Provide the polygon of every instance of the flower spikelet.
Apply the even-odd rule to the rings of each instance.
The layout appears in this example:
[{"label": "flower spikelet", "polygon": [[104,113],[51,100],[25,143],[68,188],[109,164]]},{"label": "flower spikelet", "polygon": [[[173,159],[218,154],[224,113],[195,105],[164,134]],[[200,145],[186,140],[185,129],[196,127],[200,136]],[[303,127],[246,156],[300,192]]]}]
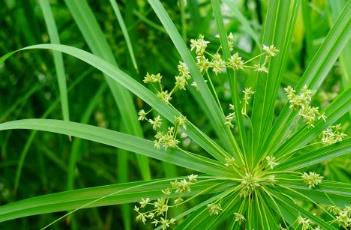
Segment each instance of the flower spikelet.
[{"label": "flower spikelet", "polygon": [[217,74],[224,72],[225,72],[226,68],[226,64],[224,60],[221,58],[220,54],[217,53],[213,55],[213,57],[212,61],[210,65],[211,66],[214,73]]},{"label": "flower spikelet", "polygon": [[207,206],[210,216],[216,215],[220,215],[218,214],[224,209],[222,209],[220,204],[214,203],[210,203],[212,204],[208,204]]},{"label": "flower spikelet", "polygon": [[308,185],[309,188],[313,188],[322,183],[323,179],[323,176],[321,176],[318,174],[314,172],[310,172],[308,173],[304,172],[302,176],[302,178],[305,184]]},{"label": "flower spikelet", "polygon": [[207,45],[211,42],[204,40],[204,35],[199,35],[198,39],[191,39],[190,42],[191,51],[195,50],[196,55],[200,56],[203,55],[207,47]]}]

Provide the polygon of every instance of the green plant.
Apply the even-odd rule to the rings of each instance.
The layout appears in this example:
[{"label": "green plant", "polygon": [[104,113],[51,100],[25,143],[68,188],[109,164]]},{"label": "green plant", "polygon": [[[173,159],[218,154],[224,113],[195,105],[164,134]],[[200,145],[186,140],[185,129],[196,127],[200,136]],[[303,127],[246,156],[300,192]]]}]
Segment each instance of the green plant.
[{"label": "green plant", "polygon": [[[313,105],[313,95],[320,87],[338,57],[351,38],[351,2],[347,2],[331,30],[309,63],[302,76],[294,87],[285,87],[287,102],[276,117],[275,104],[278,93],[283,91],[281,87],[296,19],[301,2],[297,0],[284,4],[278,0],[270,2],[263,30],[262,46],[257,56],[258,64],[250,65],[237,53],[233,51],[233,42],[225,29],[219,0],[212,0],[211,4],[219,35],[220,47],[217,54],[205,53],[207,42],[203,36],[193,40],[192,47],[195,51],[195,59],[159,0],[149,0],[149,3],[160,20],[182,59],[174,88],[167,91],[162,84],[155,93],[118,68],[101,40],[89,31],[90,26],[82,17],[92,17],[87,9],[80,11],[76,1],[67,1],[68,6],[75,10],[86,39],[94,54],[70,46],[55,44],[44,44],[25,47],[20,51],[43,49],[64,53],[84,61],[104,73],[124,119],[126,130],[129,134],[69,121],[65,121],[44,119],[30,119],[11,121],[0,124],[0,130],[25,129],[53,132],[97,142],[148,157],[156,159],[198,172],[199,176],[180,177],[139,182],[131,182],[94,188],[78,189],[20,200],[0,207],[0,222],[27,216],[60,211],[69,211],[66,215],[50,223],[50,225],[67,216],[84,208],[140,202],[135,209],[138,221],[145,222],[150,219],[152,223],[164,229],[176,225],[177,229],[214,228],[223,225],[233,229],[282,229],[291,228],[314,229],[336,229],[338,225],[349,229],[351,221],[351,187],[347,183],[325,180],[317,164],[351,153],[351,140],[345,137],[340,127],[335,125],[351,108],[351,87],[346,87],[327,108],[321,110]],[[170,103],[171,97],[177,90],[185,89],[186,85],[208,119],[216,135],[215,140],[197,127]],[[148,104],[155,113],[153,118],[147,118],[152,110],[139,111],[139,120],[148,120],[156,131],[156,142],[143,139],[132,101],[127,89]],[[212,80],[218,77],[227,78],[230,88],[231,110],[223,109]],[[199,154],[183,149],[178,143],[177,135],[182,129],[206,154]],[[186,203],[191,204],[190,208],[169,218],[167,211],[172,206],[178,207]],[[145,179],[151,179],[146,158],[140,157],[138,162]],[[161,75],[147,74],[144,83],[161,83]],[[251,80],[242,84],[240,72],[249,68]],[[161,125],[161,119],[175,126],[165,131]],[[0,60],[2,63],[18,50],[4,55]],[[75,158],[73,154],[70,169],[74,170]],[[144,212],[141,210],[150,205],[155,208]],[[67,106],[63,99],[63,109]],[[69,182],[68,189],[73,187]],[[174,200],[175,206],[169,203]]]}]

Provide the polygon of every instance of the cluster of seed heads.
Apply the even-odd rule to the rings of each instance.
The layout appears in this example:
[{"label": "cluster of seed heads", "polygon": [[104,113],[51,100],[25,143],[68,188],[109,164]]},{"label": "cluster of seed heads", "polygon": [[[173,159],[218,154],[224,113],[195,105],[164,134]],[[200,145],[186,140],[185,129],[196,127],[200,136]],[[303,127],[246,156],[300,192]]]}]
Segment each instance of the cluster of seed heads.
[{"label": "cluster of seed heads", "polygon": [[240,224],[246,221],[246,218],[241,213],[235,212],[234,215],[234,221],[239,223]]},{"label": "cluster of seed heads", "polygon": [[[253,91],[251,87],[250,87],[243,89],[243,97],[241,113],[242,115],[247,116],[247,108],[250,102],[250,100],[255,91]],[[235,111],[234,105],[230,104],[229,105],[229,113],[225,118],[225,120],[224,124],[230,128],[232,128],[234,127],[233,123],[235,119]]]},{"label": "cluster of seed heads", "polygon": [[[164,89],[162,83],[162,76],[160,73],[154,74],[147,73],[145,77],[144,78],[143,82],[148,84],[152,84],[157,91],[156,95],[163,101],[166,103],[170,103],[172,96],[173,93],[178,90],[185,90],[189,80],[191,79],[190,73],[185,63],[181,62],[177,65],[178,70],[178,74],[175,78],[175,84],[173,88],[169,91]],[[158,87],[155,87],[155,83],[156,85]]]},{"label": "cluster of seed heads", "polygon": [[174,148],[178,145],[179,141],[177,139],[177,135],[179,131],[180,128],[185,129],[186,129],[185,122],[186,124],[186,117],[182,115],[180,115],[175,118],[174,126],[168,128],[166,132],[162,131],[157,131],[156,135],[155,136],[154,146],[156,149],[160,149],[162,147],[166,149],[170,148]]},{"label": "cluster of seed heads", "polygon": [[343,208],[335,207],[337,206],[331,206],[327,209],[335,216],[335,221],[341,227],[345,229],[351,229],[351,205]]},{"label": "cluster of seed heads", "polygon": [[147,116],[152,110],[145,112],[144,110],[140,110],[138,114],[139,116],[139,120],[147,120],[152,126],[152,127],[156,132],[155,136],[154,147],[159,150],[162,146],[165,149],[171,148],[175,148],[178,145],[179,141],[177,140],[177,136],[179,132],[180,129],[186,129],[186,120],[187,120],[185,116],[181,115],[175,117],[174,126],[168,127],[167,131],[162,131],[160,130],[162,122],[162,118],[158,115],[153,119],[148,119]]},{"label": "cluster of seed heads", "polygon": [[[244,169],[244,174],[241,173],[243,170],[240,166],[238,166],[234,157],[227,157],[225,160],[224,166],[232,168],[236,173],[238,173],[241,178],[240,180],[239,178],[240,183],[239,188],[239,195],[244,198],[252,196],[253,193],[258,189],[265,185],[275,185],[276,183],[276,176],[269,173],[267,174],[262,171],[257,172]],[[275,158],[276,157],[271,156],[267,156],[266,159],[266,169],[273,169],[276,165],[277,167],[278,163]]]},{"label": "cluster of seed heads", "polygon": [[234,157],[226,157],[225,160],[225,164],[223,164],[227,167],[235,167],[236,165],[236,161]]},{"label": "cluster of seed heads", "polygon": [[240,196],[243,197],[248,197],[255,192],[257,188],[261,187],[260,180],[257,176],[250,172],[246,172],[242,179],[241,178],[240,187]]},{"label": "cluster of seed heads", "polygon": [[241,111],[242,115],[247,116],[247,107],[249,104],[249,102],[252,96],[255,92],[256,91],[253,91],[251,87],[248,87],[243,90],[244,95],[242,105],[242,109]]},{"label": "cluster of seed heads", "polygon": [[[299,114],[310,127],[314,127],[314,125],[317,120],[321,120],[326,121],[326,117],[324,113],[320,113],[318,107],[314,107],[309,104],[311,104],[312,96],[313,95],[312,91],[308,89],[306,84],[302,89],[300,94],[296,94],[296,90],[289,86],[284,89],[288,98],[290,104],[290,108],[299,110]],[[339,125],[329,126],[326,130],[322,131],[321,140],[323,144],[333,144],[342,141],[347,135],[342,132],[341,124],[337,124]]]},{"label": "cluster of seed heads", "polygon": [[[271,58],[277,55],[279,51],[274,45],[263,45],[261,54],[258,55],[251,59],[246,61],[240,56],[238,52],[233,53],[228,60],[224,60],[218,51],[222,48],[220,47],[218,48],[216,53],[212,54],[206,51],[207,46],[210,42],[204,39],[204,35],[199,35],[198,39],[190,39],[190,46],[191,50],[195,52],[197,65],[201,72],[207,72],[211,69],[216,75],[225,72],[227,68],[235,70],[251,69],[258,72],[268,73],[268,69],[267,67]],[[232,33],[227,36],[230,51],[234,51],[234,37]],[[255,64],[251,64],[252,61],[262,56],[265,56],[263,63]]]},{"label": "cluster of seed heads", "polygon": [[274,169],[274,167],[276,167],[279,163],[277,162],[275,157],[273,156],[268,156],[264,159],[266,159],[267,165],[268,165],[270,169]]},{"label": "cluster of seed heads", "polygon": [[301,177],[302,177],[303,181],[309,188],[313,188],[322,183],[324,177],[314,172],[304,172]]},{"label": "cluster of seed heads", "polygon": [[229,110],[232,111],[225,117],[225,121],[224,124],[230,128],[233,128],[234,127],[233,123],[235,119],[234,105],[230,104],[229,106]]},{"label": "cluster of seed heads", "polygon": [[211,203],[207,205],[208,211],[210,216],[217,215],[219,215],[223,210],[220,203]]},{"label": "cluster of seed heads", "polygon": [[311,90],[305,85],[302,89],[300,94],[296,94],[296,90],[289,86],[284,89],[288,98],[290,104],[290,108],[292,109],[296,109],[299,111],[298,115],[303,118],[303,119],[309,127],[314,127],[315,122],[318,120],[326,120],[326,117],[324,113],[320,113],[318,107],[311,106],[312,96],[313,94]]},{"label": "cluster of seed heads", "polygon": [[[205,40],[204,35],[199,35],[198,39],[190,39],[190,46],[191,50],[195,52],[196,58],[196,63],[201,72],[206,74],[209,80],[211,81],[209,74],[210,69],[215,75],[226,72],[227,68],[237,71],[245,69],[250,69],[255,71],[264,73],[268,73],[268,66],[271,58],[277,55],[280,51],[273,45],[263,45],[262,50],[260,54],[248,60],[244,60],[239,54],[238,52],[233,53],[234,49],[234,37],[232,33],[229,33],[228,37],[227,35],[229,48],[232,54],[226,61],[219,52],[222,48],[221,46],[218,48],[216,53],[212,54],[206,51],[207,47],[210,43],[209,41]],[[241,113],[245,116],[247,116],[247,108],[249,104],[251,98],[254,93],[251,87],[243,89],[244,96],[243,97]],[[229,114],[225,118],[224,124],[230,128],[234,128],[233,121],[235,120],[235,116],[234,107],[232,107]],[[264,57],[264,60],[256,64],[252,63],[252,62],[261,57]],[[192,85],[196,86],[195,81]]]},{"label": "cluster of seed heads", "polygon": [[297,219],[297,223],[300,225],[302,230],[321,230],[320,226],[316,224],[308,218],[300,216]]},{"label": "cluster of seed heads", "polygon": [[[164,230],[169,228],[176,223],[176,219],[168,217],[168,210],[171,208],[176,207],[186,202],[181,198],[187,193],[191,191],[191,186],[197,182],[197,175],[192,174],[186,178],[179,180],[171,181],[170,186],[162,190],[163,196],[153,201],[149,198],[144,198],[134,207],[134,211],[137,212],[136,220],[145,224],[148,222],[152,224],[156,227],[158,227]],[[177,198],[170,198],[175,197]]]},{"label": "cluster of seed heads", "polygon": [[[211,203],[207,205],[207,208],[210,216],[215,216],[220,214],[223,210],[220,203]],[[239,223],[240,224],[244,223],[246,220],[246,218],[241,213],[237,212],[236,211],[233,215],[234,221]]]},{"label": "cluster of seed heads", "polygon": [[323,144],[327,144],[327,145],[336,143],[341,141],[347,136],[346,134],[342,132],[342,129],[340,124],[336,124],[338,125],[331,126],[326,129],[327,130],[322,131],[322,137],[321,139]]},{"label": "cluster of seed heads", "polygon": [[[158,149],[162,147],[166,149],[176,147],[179,142],[176,137],[180,128],[185,129],[186,117],[182,115],[176,116],[174,123],[174,127],[170,127],[165,131],[160,130],[162,123],[162,119],[160,115],[155,116],[153,119],[147,117],[147,115],[153,110],[151,109],[147,112],[143,109],[138,112],[138,120],[144,121],[145,120],[151,124],[153,129],[156,131],[154,146]],[[173,88],[169,91],[164,89],[162,83],[162,76],[160,73],[154,74],[149,74],[148,72],[144,78],[143,82],[148,84],[152,84],[157,91],[156,94],[163,102],[169,104],[172,98],[172,94],[178,90],[186,90],[187,83],[191,78],[188,68],[183,62],[180,62],[178,66],[178,74],[175,78],[175,84]]]}]

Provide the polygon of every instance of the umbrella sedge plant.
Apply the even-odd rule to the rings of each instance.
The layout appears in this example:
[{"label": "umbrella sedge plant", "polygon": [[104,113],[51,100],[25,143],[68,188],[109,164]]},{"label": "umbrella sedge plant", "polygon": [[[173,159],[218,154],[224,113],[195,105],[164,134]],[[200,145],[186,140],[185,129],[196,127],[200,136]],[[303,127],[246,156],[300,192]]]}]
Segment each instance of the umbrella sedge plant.
[{"label": "umbrella sedge plant", "polygon": [[[40,44],[31,46],[6,54],[1,59],[1,63],[17,52],[25,52],[29,50],[49,50],[73,56],[103,72],[110,83],[129,91],[147,104],[134,118],[142,122],[149,123],[155,133],[153,141],[138,136],[66,120],[34,119],[16,120],[0,124],[0,130],[25,129],[51,132],[80,138],[111,146],[189,169],[192,173],[179,177],[138,182],[131,182],[81,189],[76,189],[34,197],[9,203],[0,207],[0,222],[28,216],[61,211],[69,211],[65,215],[43,227],[50,227],[66,217],[84,208],[123,204],[133,204],[134,213],[131,217],[142,227],[148,225],[161,229],[216,229],[223,225],[227,229],[335,229],[351,227],[351,184],[326,180],[319,169],[320,163],[351,153],[351,140],[343,131],[342,124],[337,122],[351,110],[351,87],[346,87],[327,108],[320,108],[314,104],[314,96],[318,90],[351,37],[351,1],[347,2],[328,34],[313,57],[296,85],[283,85],[282,80],[285,70],[293,32],[301,0],[289,1],[283,4],[277,0],[270,1],[257,54],[247,59],[243,58],[237,50],[233,35],[225,29],[219,0],[212,0],[211,5],[219,40],[215,53],[206,49],[211,43],[201,33],[186,43],[159,0],[148,0],[150,4],[173,43],[181,58],[178,65],[173,87],[168,88],[162,82],[163,76],[159,73],[148,72],[141,83],[98,55],[73,47],[57,44]],[[172,98],[176,98],[179,91],[186,91],[193,95],[199,105],[199,114],[206,116],[215,133],[217,138],[212,138],[193,124],[181,110],[172,105]],[[230,82],[231,102],[224,107],[212,82],[215,77]],[[186,135],[202,149],[203,154],[195,153],[183,148],[179,143],[182,133]],[[277,111],[275,105],[279,92],[285,95],[285,105]],[[241,85],[242,71],[248,72],[252,80],[250,85]],[[230,8],[232,3],[224,1]]]}]

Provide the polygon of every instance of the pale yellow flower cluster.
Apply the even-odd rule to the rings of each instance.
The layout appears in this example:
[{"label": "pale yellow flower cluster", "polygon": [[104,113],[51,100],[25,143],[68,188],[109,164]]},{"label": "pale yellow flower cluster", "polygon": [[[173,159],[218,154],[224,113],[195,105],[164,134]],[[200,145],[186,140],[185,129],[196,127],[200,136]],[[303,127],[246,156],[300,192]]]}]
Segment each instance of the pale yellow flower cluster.
[{"label": "pale yellow flower cluster", "polygon": [[[224,73],[228,67],[236,71],[241,70],[245,68],[252,69],[258,72],[268,73],[268,69],[267,66],[270,59],[278,54],[279,50],[273,45],[263,45],[262,49],[262,53],[251,59],[245,62],[238,52],[232,53],[228,60],[224,60],[218,51],[222,48],[220,46],[216,53],[212,54],[206,51],[207,47],[210,42],[204,39],[204,35],[199,35],[198,39],[190,39],[190,46],[191,50],[195,52],[196,56],[197,65],[201,72],[207,72],[210,68],[216,74]],[[230,53],[234,50],[234,35],[231,33],[227,36]],[[246,65],[250,62],[262,56],[266,57],[262,63],[253,65],[254,66]]]},{"label": "pale yellow flower cluster", "polygon": [[290,108],[295,109],[299,111],[298,115],[303,118],[303,119],[309,127],[314,127],[314,125],[317,120],[321,120],[321,119],[325,121],[326,117],[324,114],[319,112],[319,108],[311,106],[312,96],[313,95],[312,91],[308,89],[306,85],[302,88],[302,89],[300,94],[296,94],[296,90],[289,86],[284,89],[288,98],[290,104]]},{"label": "pale yellow flower cluster", "polygon": [[304,172],[301,177],[302,177],[303,181],[309,188],[313,188],[322,183],[324,177],[314,172],[308,172],[310,173]]},{"label": "pale yellow flower cluster", "polygon": [[181,195],[174,200],[174,203],[176,206],[182,204],[183,200],[180,196],[186,193],[190,192],[191,186],[197,182],[197,175],[191,174],[186,178],[179,180],[171,181],[170,186],[162,190],[163,196],[153,201],[149,198],[142,198],[138,206],[136,205],[133,210],[137,213],[136,220],[145,224],[148,222],[152,224],[156,227],[158,227],[164,230],[169,228],[176,223],[176,218],[168,218],[168,210],[174,206],[169,205],[170,201],[170,196],[173,193],[179,195]]}]

